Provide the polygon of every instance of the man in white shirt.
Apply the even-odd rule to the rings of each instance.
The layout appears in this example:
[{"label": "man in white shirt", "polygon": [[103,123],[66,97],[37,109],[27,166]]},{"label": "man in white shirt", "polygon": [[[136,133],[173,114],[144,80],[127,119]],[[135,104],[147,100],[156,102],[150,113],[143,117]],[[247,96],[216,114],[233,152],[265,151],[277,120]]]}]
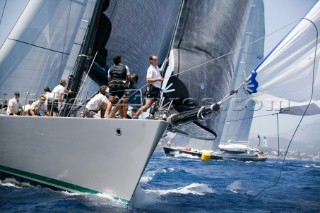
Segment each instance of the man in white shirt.
[{"label": "man in white shirt", "polygon": [[30,110],[30,114],[33,116],[41,116],[48,115],[48,109],[46,101],[46,99],[45,95],[41,95],[39,99],[39,100],[36,101],[31,104]]},{"label": "man in white shirt", "polygon": [[20,94],[17,90],[14,94],[14,98],[10,99],[8,104],[7,113],[9,115],[13,115],[17,116],[18,115],[22,115],[23,111],[22,105],[20,101],[19,100]]},{"label": "man in white shirt", "polygon": [[53,99],[53,106],[52,113],[53,111],[53,116],[57,116],[58,113],[62,106],[63,94],[69,94],[73,92],[70,90],[66,90],[65,88],[66,84],[66,80],[62,79],[59,84],[53,90],[51,94],[51,98]]},{"label": "man in white shirt", "polygon": [[[84,111],[85,117],[90,118],[103,118],[105,117],[105,113],[107,110],[107,115],[110,111],[112,106],[111,102],[107,99],[106,94],[107,86],[101,86],[99,90],[99,93],[94,96],[87,104]],[[100,117],[98,113],[98,112],[100,111]]]},{"label": "man in white shirt", "polygon": [[35,100],[31,99],[27,102],[29,103],[23,106],[23,111],[24,109],[23,115],[31,115],[29,112],[29,111],[31,108],[31,106],[34,101]]},{"label": "man in white shirt", "polygon": [[[157,99],[160,97],[161,85],[163,80],[164,80],[162,76],[161,77],[161,72],[162,70],[157,66],[158,62],[158,57],[155,55],[151,55],[149,58],[150,65],[147,71],[147,73],[146,80],[148,84],[147,87],[147,93],[146,91],[147,99],[146,104],[139,109],[136,113],[133,118],[137,118],[142,112],[144,112],[151,107],[151,106],[155,101]],[[168,62],[168,59],[166,59],[165,62],[162,67],[164,67],[164,64]]]}]

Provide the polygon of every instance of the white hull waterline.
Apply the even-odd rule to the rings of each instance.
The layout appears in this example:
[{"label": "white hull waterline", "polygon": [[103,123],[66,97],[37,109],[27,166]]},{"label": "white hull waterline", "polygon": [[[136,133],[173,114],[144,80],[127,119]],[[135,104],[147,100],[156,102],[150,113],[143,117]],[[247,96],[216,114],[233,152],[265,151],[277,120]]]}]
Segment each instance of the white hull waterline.
[{"label": "white hull waterline", "polygon": [[145,120],[119,120],[97,119],[65,118],[0,116],[1,127],[0,132],[0,171],[6,173],[41,183],[64,190],[94,193],[105,193],[125,201],[129,202],[144,170],[157,144],[167,127],[167,123],[163,121]]}]

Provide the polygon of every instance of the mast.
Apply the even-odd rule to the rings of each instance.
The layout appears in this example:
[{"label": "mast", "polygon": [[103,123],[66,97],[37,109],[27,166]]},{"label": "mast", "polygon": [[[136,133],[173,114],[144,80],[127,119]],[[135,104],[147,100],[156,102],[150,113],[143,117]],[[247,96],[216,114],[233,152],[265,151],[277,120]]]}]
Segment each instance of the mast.
[{"label": "mast", "polygon": [[68,84],[67,88],[75,92],[67,96],[66,100],[65,105],[61,113],[61,116],[68,116],[71,114],[75,114],[77,108],[74,104],[78,93],[82,83],[81,80],[85,71],[89,69],[91,63],[94,58],[95,53],[92,52],[92,49],[95,37],[96,32],[98,28],[100,14],[103,7],[103,4],[107,1],[103,0],[97,0],[90,23],[87,30],[87,34],[84,40],[85,40],[81,49],[79,53],[73,74],[68,76]]}]

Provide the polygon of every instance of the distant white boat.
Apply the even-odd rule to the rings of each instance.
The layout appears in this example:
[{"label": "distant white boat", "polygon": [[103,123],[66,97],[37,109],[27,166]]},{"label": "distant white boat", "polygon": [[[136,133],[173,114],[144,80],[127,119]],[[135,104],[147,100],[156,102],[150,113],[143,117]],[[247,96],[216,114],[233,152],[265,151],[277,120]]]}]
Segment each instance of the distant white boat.
[{"label": "distant white boat", "polygon": [[175,156],[178,154],[185,154],[193,156],[196,156],[201,158],[203,154],[209,155],[211,160],[228,160],[251,161],[264,161],[268,158],[265,154],[258,149],[250,146],[246,144],[232,143],[228,143],[226,144],[220,144],[218,150],[199,149],[188,147],[184,147],[171,145],[167,145],[163,146],[164,151],[167,156]]},{"label": "distant white boat", "polygon": [[247,145],[249,144],[238,143],[234,143],[231,142],[223,144],[219,144],[219,149],[222,153],[223,158],[226,159],[231,159],[243,161],[265,161],[267,158],[267,156],[257,148]]}]

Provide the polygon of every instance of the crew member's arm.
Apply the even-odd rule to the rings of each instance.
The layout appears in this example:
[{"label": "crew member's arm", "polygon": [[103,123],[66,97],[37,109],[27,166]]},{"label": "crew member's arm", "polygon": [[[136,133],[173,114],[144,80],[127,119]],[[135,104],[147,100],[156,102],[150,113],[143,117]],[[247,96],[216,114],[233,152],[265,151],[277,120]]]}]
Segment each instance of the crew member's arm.
[{"label": "crew member's arm", "polygon": [[20,114],[21,116],[23,112],[24,111],[22,105],[20,101],[19,102],[19,110],[18,110]]},{"label": "crew member's arm", "polygon": [[126,70],[126,80],[125,84],[128,86],[129,86],[130,78],[130,71],[128,66],[126,65],[125,64]]},{"label": "crew member's arm", "polygon": [[108,82],[110,83],[112,79],[111,80],[110,69],[108,69]]},{"label": "crew member's arm", "polygon": [[58,101],[61,102],[62,102],[63,97],[63,93],[59,92],[58,97]]},{"label": "crew member's arm", "polygon": [[13,106],[8,106],[11,114],[16,115],[14,111]]},{"label": "crew member's arm", "polygon": [[159,81],[163,81],[163,77],[153,78],[151,77],[146,79],[147,83],[153,83]]},{"label": "crew member's arm", "polygon": [[37,103],[36,101],[32,103],[29,112],[30,110],[30,113],[32,116],[36,116],[36,111],[35,113],[37,106],[38,108]]}]

